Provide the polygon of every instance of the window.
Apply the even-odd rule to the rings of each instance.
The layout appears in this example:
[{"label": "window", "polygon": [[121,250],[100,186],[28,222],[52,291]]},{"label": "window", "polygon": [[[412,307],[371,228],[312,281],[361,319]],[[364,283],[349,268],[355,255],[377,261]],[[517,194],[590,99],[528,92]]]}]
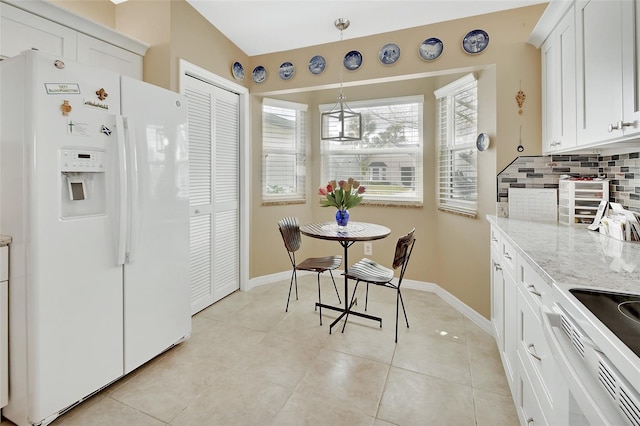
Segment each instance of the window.
[{"label": "window", "polygon": [[[367,188],[363,203],[408,204],[422,205],[423,199],[422,181],[423,113],[423,96],[410,96],[405,97],[356,102],[350,102],[349,107],[355,112],[362,113],[363,125],[363,136],[361,140],[344,142],[322,141],[322,182],[346,179],[352,176]],[[320,112],[329,111],[333,105],[320,105]]]},{"label": "window", "polygon": [[438,140],[438,178],[437,199],[439,209],[472,216],[477,215],[477,151],[475,145],[477,133],[477,83],[474,74],[470,74],[435,91],[435,95],[438,101],[437,114],[437,123],[439,123]]},{"label": "window", "polygon": [[263,143],[262,186],[263,202],[267,203],[272,202],[278,203],[287,202],[305,202],[305,167],[306,135],[305,126],[307,105],[269,99],[263,99],[262,125]]}]

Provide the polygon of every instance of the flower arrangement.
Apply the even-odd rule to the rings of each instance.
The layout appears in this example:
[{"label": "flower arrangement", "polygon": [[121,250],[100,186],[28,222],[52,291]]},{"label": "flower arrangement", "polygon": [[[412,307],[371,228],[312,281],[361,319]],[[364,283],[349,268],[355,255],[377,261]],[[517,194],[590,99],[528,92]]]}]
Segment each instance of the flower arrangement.
[{"label": "flower arrangement", "polygon": [[365,191],[365,187],[351,177],[347,181],[341,180],[337,182],[334,180],[330,181],[326,186],[320,186],[318,194],[327,198],[321,202],[323,207],[327,207],[331,206],[335,207],[339,210],[346,210],[356,206],[362,201],[362,195]]}]

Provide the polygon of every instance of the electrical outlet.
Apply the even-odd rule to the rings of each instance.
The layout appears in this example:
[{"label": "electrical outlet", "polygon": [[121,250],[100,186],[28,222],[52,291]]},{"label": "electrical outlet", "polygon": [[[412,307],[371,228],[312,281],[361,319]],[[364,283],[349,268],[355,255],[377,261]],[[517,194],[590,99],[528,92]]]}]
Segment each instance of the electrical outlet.
[{"label": "electrical outlet", "polygon": [[364,242],[364,255],[373,255],[373,251],[372,244],[371,242]]}]

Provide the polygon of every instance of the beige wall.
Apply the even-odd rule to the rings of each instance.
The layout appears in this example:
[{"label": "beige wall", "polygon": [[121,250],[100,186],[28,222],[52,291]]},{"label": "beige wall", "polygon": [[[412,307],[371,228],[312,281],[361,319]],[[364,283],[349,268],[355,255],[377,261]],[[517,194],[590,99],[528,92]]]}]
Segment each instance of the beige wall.
[{"label": "beige wall", "polygon": [[[174,90],[178,89],[178,58],[183,58],[232,81],[230,66],[235,60],[243,63],[246,75],[243,84],[251,89],[251,189],[251,219],[250,278],[286,271],[290,267],[275,223],[284,215],[295,215],[303,222],[332,220],[333,211],[320,208],[316,189],[320,182],[319,116],[317,105],[336,101],[340,59],[345,51],[355,49],[363,54],[364,60],[360,71],[344,72],[345,93],[350,100],[421,94],[425,97],[424,120],[424,208],[358,206],[352,213],[352,220],[381,223],[393,229],[390,237],[374,243],[374,259],[389,263],[396,238],[415,225],[417,242],[406,278],[418,281],[436,283],[488,319],[490,312],[489,226],[484,217],[495,212],[496,174],[516,157],[520,125],[526,155],[540,154],[541,145],[540,52],[526,41],[546,5],[539,5],[351,40],[347,29],[342,47],[338,42],[308,48],[252,57],[248,57],[208,23],[183,0],[165,1],[132,0],[116,7],[115,28],[152,45],[145,60],[145,80]],[[475,219],[437,211],[435,203],[434,89],[469,71],[475,71],[479,78],[479,130],[490,135],[492,144],[487,151],[479,153],[479,215]],[[307,204],[289,206],[263,206],[261,202],[261,99],[265,96],[307,103],[310,107]],[[479,55],[469,56],[460,47],[462,38],[469,30],[482,28],[491,36],[488,48]],[[425,62],[418,56],[418,47],[423,40],[434,36],[440,38],[445,44],[444,54],[435,61]],[[396,42],[403,51],[400,60],[394,66],[382,66],[377,59],[377,53],[382,44]],[[305,239],[301,256],[340,252],[340,247],[334,243]],[[328,62],[325,72],[319,76],[310,74],[307,69],[308,60],[315,54],[324,55]],[[281,81],[277,75],[278,66],[285,61],[294,62],[297,74],[289,81]],[[258,85],[250,81],[251,70],[258,65],[265,66],[269,75],[266,82]],[[527,96],[523,115],[519,115],[515,95],[521,88]],[[363,256],[362,245],[354,245],[350,252],[350,263]],[[352,26],[358,26],[357,20],[351,16]]]},{"label": "beige wall", "polygon": [[115,17],[116,5],[109,0],[49,0],[49,1],[74,13],[111,28],[115,28],[116,16]]}]

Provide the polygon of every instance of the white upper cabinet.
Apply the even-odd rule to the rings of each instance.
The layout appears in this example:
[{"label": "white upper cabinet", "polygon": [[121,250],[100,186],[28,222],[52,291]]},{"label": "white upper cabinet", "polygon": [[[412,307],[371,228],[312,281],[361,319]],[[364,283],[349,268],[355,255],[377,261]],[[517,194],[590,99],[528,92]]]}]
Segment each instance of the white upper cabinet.
[{"label": "white upper cabinet", "polygon": [[564,16],[541,47],[542,61],[543,137],[543,152],[547,153],[574,147],[576,143],[576,77],[575,20],[573,5]]},{"label": "white upper cabinet", "polygon": [[563,152],[609,146],[617,142],[640,142],[640,74],[639,70],[640,52],[640,0],[580,0],[574,1],[552,0],[528,40],[533,45],[541,48],[543,113],[543,153]]},{"label": "white upper cabinet", "polygon": [[142,79],[142,58],[141,56],[84,34],[78,34],[77,43],[77,61],[83,63],[97,65],[137,79]]},{"label": "white upper cabinet", "polygon": [[69,28],[39,17],[30,13],[0,2],[0,56],[6,58],[18,55],[21,51],[35,49],[47,53],[69,59],[76,59],[76,32]]},{"label": "white upper cabinet", "polygon": [[8,58],[16,55],[25,50],[36,49],[46,53],[88,64],[99,66],[138,79],[142,79],[142,58],[149,46],[127,36],[73,14],[46,1],[38,0],[24,1],[0,0],[0,58]]},{"label": "white upper cabinet", "polygon": [[577,97],[578,105],[577,136],[579,145],[590,145],[636,134],[639,130],[637,112],[636,54],[635,25],[635,1],[624,0],[616,1],[580,0],[576,4],[577,49],[579,53],[577,67]]}]

